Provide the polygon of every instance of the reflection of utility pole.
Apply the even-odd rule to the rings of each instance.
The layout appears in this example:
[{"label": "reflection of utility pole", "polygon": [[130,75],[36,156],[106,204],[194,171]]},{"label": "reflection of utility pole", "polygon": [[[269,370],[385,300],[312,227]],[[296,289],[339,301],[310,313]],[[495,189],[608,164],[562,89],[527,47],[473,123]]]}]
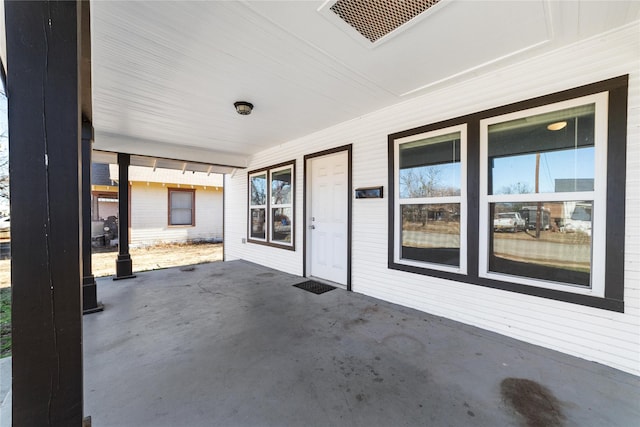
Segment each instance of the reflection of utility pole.
[{"label": "reflection of utility pole", "polygon": [[[539,201],[537,202],[536,217],[536,238],[540,238],[541,218],[541,202]],[[539,151],[536,155],[535,178],[535,193],[538,194],[539,192],[539,179],[540,157]]]}]

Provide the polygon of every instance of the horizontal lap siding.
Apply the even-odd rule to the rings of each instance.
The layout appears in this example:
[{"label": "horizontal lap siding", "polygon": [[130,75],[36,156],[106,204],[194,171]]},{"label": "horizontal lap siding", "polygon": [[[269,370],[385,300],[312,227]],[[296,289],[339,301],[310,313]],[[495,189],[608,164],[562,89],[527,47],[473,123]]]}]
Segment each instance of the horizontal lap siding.
[{"label": "horizontal lap siding", "polygon": [[[385,199],[353,200],[352,285],[354,291],[459,321],[618,368],[636,374],[640,374],[640,73],[640,25],[636,24],[611,33],[447,87],[436,89],[424,95],[282,145],[254,156],[249,170],[293,159],[297,159],[296,220],[296,253],[241,242],[247,231],[247,171],[240,171],[227,179],[226,252],[229,259],[242,258],[296,274],[302,274],[302,211],[303,155],[346,144],[353,144],[353,187],[385,186]],[[625,313],[619,313],[387,269],[388,244],[387,239],[388,217],[387,140],[388,134],[591,83],[625,74],[630,74],[629,90],[626,209],[625,274]]]},{"label": "horizontal lap siding", "polygon": [[145,246],[160,243],[179,243],[196,240],[221,240],[223,236],[223,196],[220,190],[196,188],[195,195],[196,212],[195,217],[195,227],[187,226],[168,226],[168,187],[160,184],[133,183],[131,193],[131,246]]}]

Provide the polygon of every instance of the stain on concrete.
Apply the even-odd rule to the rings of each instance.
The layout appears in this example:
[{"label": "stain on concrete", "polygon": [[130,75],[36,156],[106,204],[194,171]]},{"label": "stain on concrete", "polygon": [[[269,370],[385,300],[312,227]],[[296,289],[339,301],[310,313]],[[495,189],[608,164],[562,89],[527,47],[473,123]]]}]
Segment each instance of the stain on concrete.
[{"label": "stain on concrete", "polygon": [[197,269],[193,266],[187,266],[180,268],[181,273],[182,272],[191,272],[196,270]]},{"label": "stain on concrete", "polygon": [[360,318],[353,319],[346,321],[345,321],[343,325],[345,329],[348,329],[353,326],[356,326],[365,324],[369,322],[369,320],[359,317]]},{"label": "stain on concrete", "polygon": [[379,312],[379,308],[378,304],[373,304],[375,305],[370,305],[361,310],[362,315],[378,313]]},{"label": "stain on concrete", "polygon": [[523,417],[524,421],[523,425],[529,427],[560,427],[564,425],[565,416],[563,415],[560,402],[553,394],[550,390],[536,382],[528,379],[516,378],[505,378],[501,383],[501,395],[505,402]]}]

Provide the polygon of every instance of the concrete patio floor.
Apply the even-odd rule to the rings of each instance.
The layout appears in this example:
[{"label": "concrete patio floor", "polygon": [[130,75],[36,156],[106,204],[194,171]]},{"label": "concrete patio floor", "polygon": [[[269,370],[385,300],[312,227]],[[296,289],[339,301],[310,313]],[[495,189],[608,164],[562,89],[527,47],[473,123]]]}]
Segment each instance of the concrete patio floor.
[{"label": "concrete patio floor", "polygon": [[115,282],[107,278],[98,280],[98,295],[106,311],[84,317],[85,415],[91,415],[94,426],[445,426],[640,426],[640,379],[617,370],[435,316],[339,289],[318,295],[291,286],[304,279],[242,261],[206,264],[141,273],[134,279]]},{"label": "concrete patio floor", "polygon": [[640,379],[616,370],[428,314],[338,289],[319,296],[291,286],[303,279],[239,260],[141,273],[136,279],[114,282],[108,279],[98,280],[98,293],[106,311],[84,317],[85,414],[92,416],[94,426],[496,426],[518,425],[633,426],[640,422]]}]

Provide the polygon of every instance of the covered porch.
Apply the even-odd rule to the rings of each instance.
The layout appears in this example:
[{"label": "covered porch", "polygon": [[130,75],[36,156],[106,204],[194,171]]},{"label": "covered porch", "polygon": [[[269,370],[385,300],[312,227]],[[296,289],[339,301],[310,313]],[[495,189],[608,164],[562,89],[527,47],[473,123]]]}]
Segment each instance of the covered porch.
[{"label": "covered porch", "polygon": [[[98,425],[634,425],[638,418],[638,335],[639,315],[637,211],[638,154],[638,38],[640,7],[636,2],[470,2],[450,0],[406,16],[380,38],[355,34],[339,10],[341,2],[6,2],[2,78],[10,103],[13,258],[13,424],[79,425],[86,415]],[[606,243],[606,258],[594,260],[599,275],[588,288],[564,282],[555,288],[483,277],[488,236],[482,235],[487,205],[477,201],[484,192],[481,122],[517,108],[558,108],[559,103],[600,93],[612,100],[600,114],[609,132],[596,146],[609,147],[607,163],[593,173],[602,185],[597,195],[576,194],[570,199],[603,201],[608,212],[596,222]],[[225,258],[231,262],[133,275],[127,239],[123,238],[117,261],[119,282],[94,281],[86,247],[88,165],[92,156],[115,157],[120,166],[121,200],[127,200],[128,167],[139,162],[168,162],[183,172],[225,172]],[[393,250],[401,246],[393,220],[395,180],[390,136],[417,129],[442,131],[453,122],[468,131],[471,162],[461,170],[471,190],[456,203],[471,205],[463,225],[470,233],[460,237],[468,262],[454,271],[396,266]],[[342,242],[346,289],[315,296],[292,286],[310,275],[313,221],[307,165],[339,152],[347,160],[341,168],[345,227]],[[283,166],[292,197],[286,202],[266,200]],[[264,179],[264,201],[250,202],[251,174]],[[379,188],[379,197],[351,206],[355,189]],[[97,302],[96,287],[106,311],[83,318],[88,301]],[[252,206],[264,232],[251,241]],[[515,340],[507,335],[563,350],[582,359]],[[289,237],[267,234],[278,225],[289,228]],[[128,224],[123,206],[119,234],[125,236]],[[255,104],[253,116],[235,108]],[[379,300],[373,296],[421,309],[415,310]],[[428,314],[437,313],[468,325]]]},{"label": "covered porch", "polygon": [[98,279],[98,290],[106,309],[98,316],[84,316],[84,371],[85,412],[97,426],[326,426],[333,425],[356,426],[498,426],[517,425],[540,426],[631,426],[640,418],[640,379],[608,367],[463,324],[359,294],[338,289],[317,295],[292,286],[306,279],[243,261],[230,261],[142,273],[127,282]]}]

